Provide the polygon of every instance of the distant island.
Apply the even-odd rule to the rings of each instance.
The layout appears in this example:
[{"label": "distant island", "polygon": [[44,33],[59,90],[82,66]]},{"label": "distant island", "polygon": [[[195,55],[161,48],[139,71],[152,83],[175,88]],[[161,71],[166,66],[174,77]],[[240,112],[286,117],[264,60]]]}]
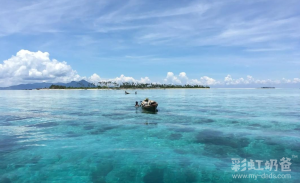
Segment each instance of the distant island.
[{"label": "distant island", "polygon": [[261,89],[275,89],[275,87],[261,87]]},{"label": "distant island", "polygon": [[0,90],[25,90],[42,89],[50,89],[48,88],[52,85],[58,85],[68,87],[90,87],[91,85],[92,84],[84,80],[80,80],[82,81],[74,81],[67,83],[47,83],[45,82],[41,83],[23,84],[15,85],[7,87],[0,87]]},{"label": "distant island", "polygon": [[0,87],[0,90],[27,90],[54,89],[109,89],[160,89],[168,89],[166,88],[173,89],[179,88],[202,89],[207,89],[211,88],[209,86],[197,85],[186,84],[186,85],[163,84],[149,83],[143,83],[127,82],[119,83],[111,81],[101,81],[97,83],[91,83],[85,80],[80,80],[82,81],[74,81],[67,83],[48,83],[44,82],[42,83],[22,84],[6,87]]},{"label": "distant island", "polygon": [[184,85],[162,84],[150,83],[142,83],[126,82],[119,84],[115,82],[109,82],[99,82],[99,85],[96,85],[92,83],[89,83],[88,86],[72,86],[56,85],[54,84],[49,87],[49,89],[106,89],[110,88],[117,89],[157,89],[162,88],[160,89],[175,88],[204,88],[208,89],[210,88],[209,86],[197,85],[192,85],[188,84]]}]

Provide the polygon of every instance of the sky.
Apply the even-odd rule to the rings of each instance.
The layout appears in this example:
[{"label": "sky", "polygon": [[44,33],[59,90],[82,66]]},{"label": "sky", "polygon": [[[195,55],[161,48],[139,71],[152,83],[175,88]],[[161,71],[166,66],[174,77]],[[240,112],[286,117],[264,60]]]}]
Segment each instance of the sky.
[{"label": "sky", "polygon": [[0,0],[0,87],[27,83],[50,82],[67,82],[84,79],[94,83],[103,80],[167,83],[178,84],[199,84],[219,87],[224,86],[240,87],[271,86],[300,87],[300,0],[250,0],[246,1],[234,0],[206,1],[180,0],[176,1],[166,0],[162,1],[156,0],[75,0],[12,0],[8,1]]}]

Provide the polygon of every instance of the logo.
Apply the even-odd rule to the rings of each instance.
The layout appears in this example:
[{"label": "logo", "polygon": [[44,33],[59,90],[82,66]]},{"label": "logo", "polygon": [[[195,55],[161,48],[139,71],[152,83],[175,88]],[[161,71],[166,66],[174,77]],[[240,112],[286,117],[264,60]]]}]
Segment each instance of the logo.
[{"label": "logo", "polygon": [[280,169],[282,172],[291,171],[291,169],[290,167],[292,163],[290,162],[291,160],[290,158],[284,157],[282,158],[281,158],[279,164],[277,160],[278,159],[271,159],[264,162],[263,160],[255,160],[250,159],[250,161],[247,161],[247,159],[243,159],[241,162],[240,158],[232,158],[232,164],[231,169],[236,172],[240,171],[242,172],[248,170],[257,170],[257,171],[261,170],[278,171],[278,167],[280,164]]}]

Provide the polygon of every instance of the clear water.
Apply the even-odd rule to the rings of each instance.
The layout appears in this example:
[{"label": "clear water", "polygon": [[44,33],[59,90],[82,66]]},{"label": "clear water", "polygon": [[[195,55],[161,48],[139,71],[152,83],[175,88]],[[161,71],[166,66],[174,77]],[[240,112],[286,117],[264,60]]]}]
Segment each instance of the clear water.
[{"label": "clear water", "polygon": [[[300,91],[296,89],[209,89],[170,90],[139,90],[137,95],[131,94],[125,95],[123,90],[80,90],[0,91],[0,182],[32,183],[51,182],[76,182],[80,183],[89,182],[101,183],[108,182],[137,183],[141,182],[150,183],[225,182],[298,182],[300,178],[300,157],[294,157],[300,155]],[[233,171],[231,158],[264,160],[277,159],[278,163],[278,171],[258,170],[247,170],[241,173],[247,174],[252,173],[261,174],[265,173],[290,174],[292,179],[236,179],[232,178]],[[134,108],[135,101],[140,101],[147,97],[159,103],[157,114]],[[279,165],[281,157],[287,157],[291,158],[290,172],[282,172]]]}]

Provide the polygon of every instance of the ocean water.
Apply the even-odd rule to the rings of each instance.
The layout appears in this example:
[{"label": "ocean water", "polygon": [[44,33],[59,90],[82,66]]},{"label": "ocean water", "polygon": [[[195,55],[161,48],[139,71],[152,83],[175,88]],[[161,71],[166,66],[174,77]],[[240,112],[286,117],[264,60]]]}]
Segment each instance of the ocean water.
[{"label": "ocean water", "polygon": [[[45,182],[112,183],[116,182],[127,183],[175,183],[208,182],[300,182],[300,111],[300,89],[168,89],[166,90],[137,90],[138,94],[132,94],[135,90],[127,90],[132,93],[126,96],[123,90],[62,90],[0,91],[0,183],[41,183]],[[147,97],[158,102],[158,113],[148,112],[134,107],[135,101],[140,101]],[[250,170],[250,166],[244,170],[243,162],[234,166],[232,158],[246,159],[248,167],[251,159],[255,162],[255,168],[259,169],[257,160],[262,160],[260,170]],[[286,178],[263,178],[259,175],[256,180],[252,178],[233,178],[234,174],[253,175],[272,174]],[[266,160],[277,159],[277,170],[267,170],[265,166]],[[286,169],[291,171],[282,171],[280,163],[283,157],[291,159],[287,162],[293,163]]]}]

